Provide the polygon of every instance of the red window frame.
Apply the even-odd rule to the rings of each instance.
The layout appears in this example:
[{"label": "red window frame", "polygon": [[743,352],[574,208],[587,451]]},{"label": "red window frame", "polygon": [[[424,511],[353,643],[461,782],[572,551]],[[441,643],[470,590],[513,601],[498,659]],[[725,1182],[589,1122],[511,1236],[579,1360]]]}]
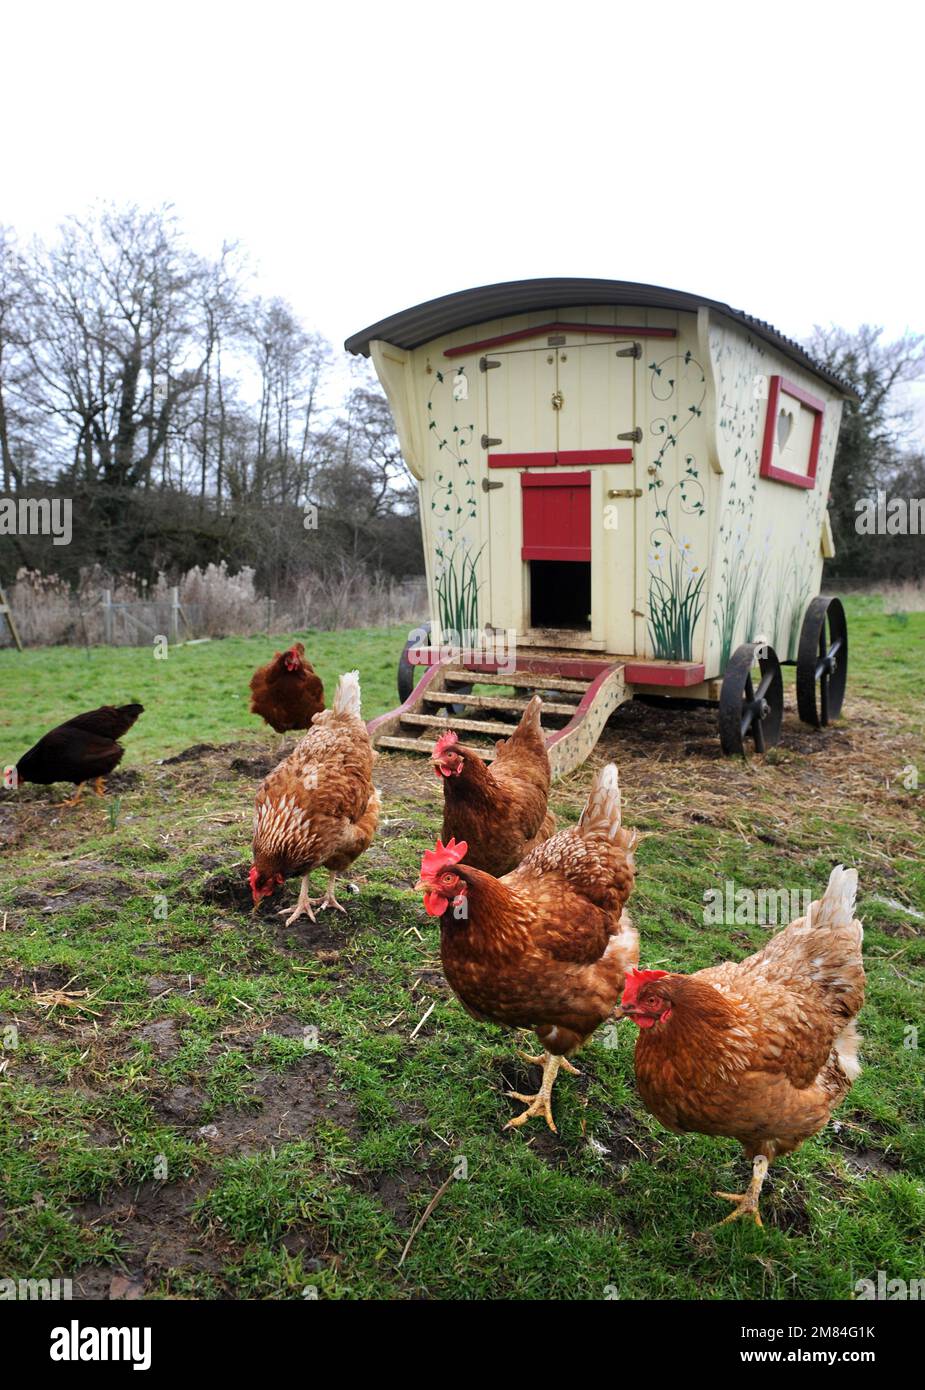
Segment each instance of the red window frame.
[{"label": "red window frame", "polygon": [[[779,375],[772,375],[770,379],[760,471],[761,477],[805,489],[815,489],[822,428],[825,411],[825,402],[807,392]],[[814,418],[807,473],[801,474],[778,466],[773,463],[780,399],[782,395],[791,397],[813,412]]]}]

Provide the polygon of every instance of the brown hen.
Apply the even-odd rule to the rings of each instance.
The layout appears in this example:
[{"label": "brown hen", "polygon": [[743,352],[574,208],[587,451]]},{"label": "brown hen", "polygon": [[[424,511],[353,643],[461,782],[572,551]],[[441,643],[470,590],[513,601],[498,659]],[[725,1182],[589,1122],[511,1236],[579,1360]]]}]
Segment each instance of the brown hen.
[{"label": "brown hen", "polygon": [[753,1163],[753,1176],[746,1194],[716,1193],[737,1206],[725,1222],[749,1215],[760,1225],[759,1196],[770,1162],[822,1129],[860,1071],[855,1018],[863,1003],[865,980],[861,951],[864,929],[854,917],[857,873],[839,866],[833,869],[823,899],[813,903],[808,914],[775,934],[762,950],[738,963],[727,962],[689,975],[637,970],[628,978],[619,1014],[630,1016],[640,1029],[635,1056],[637,1085],[644,1104],[668,1129],[737,1138]]},{"label": "brown hen", "polygon": [[623,829],[617,768],[610,764],[598,771],[579,823],[536,846],[514,871],[499,879],[462,861],[468,845],[451,841],[425,853],[418,888],[423,889],[426,912],[440,917],[442,962],[446,978],[468,1013],[476,1019],[535,1031],[545,1051],[540,1058],[527,1058],[543,1064],[543,1082],[536,1096],[511,1093],[528,1107],[506,1127],[516,1127],[540,1113],[554,1131],[550,1095],[559,1066],[575,1071],[566,1060],[611,1015],[620,997],[626,972],[638,959],[638,936],[624,908],[636,877],[632,848],[636,836]]},{"label": "brown hen", "polygon": [[[360,714],[360,689],[357,671],[340,676],[332,708],[316,715],[310,732],[299,741],[292,753],[268,774],[258,792],[255,805],[252,866],[249,877],[255,907],[289,877],[300,874],[302,881],[296,908],[287,919],[287,926],[304,914],[314,921],[313,907],[344,909],[334,896],[335,878],[368,848],[377,825],[380,799],[370,777],[375,754]],[[309,899],[307,874],[320,865],[330,870],[327,891],[322,899]]]},{"label": "brown hen", "polygon": [[511,736],[497,744],[497,756],[489,766],[474,750],[459,744],[456,732],[448,731],[438,739],[431,758],[436,772],[443,782],[444,796],[443,841],[453,837],[468,844],[467,860],[470,865],[498,877],[514,869],[533,848],[555,832],[555,818],[548,809],[550,765],[540,724],[541,697],[533,696]]},{"label": "brown hen", "polygon": [[310,728],[314,715],[324,710],[324,690],[322,682],[305,656],[304,644],[297,642],[284,653],[277,652],[272,660],[255,671],[250,682],[251,697],[250,712],[261,716],[270,727],[280,734],[293,730]]}]

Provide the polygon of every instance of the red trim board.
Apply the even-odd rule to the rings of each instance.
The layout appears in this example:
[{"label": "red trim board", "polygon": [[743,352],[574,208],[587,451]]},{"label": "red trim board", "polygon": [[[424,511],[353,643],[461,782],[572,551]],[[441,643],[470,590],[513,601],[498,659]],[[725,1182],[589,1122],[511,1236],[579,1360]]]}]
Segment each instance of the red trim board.
[{"label": "red trim board", "polygon": [[579,324],[555,321],[464,344],[444,350],[444,356],[450,359],[483,350],[533,338],[560,333],[580,333],[609,336],[616,340],[637,337],[676,339],[677,333],[674,328],[595,324]]},{"label": "red trim board", "polygon": [[634,455],[632,449],[597,449],[593,450],[570,450],[558,452],[543,451],[518,453],[489,453],[488,458],[488,468],[520,468],[561,466],[566,467],[617,464],[632,464]]}]

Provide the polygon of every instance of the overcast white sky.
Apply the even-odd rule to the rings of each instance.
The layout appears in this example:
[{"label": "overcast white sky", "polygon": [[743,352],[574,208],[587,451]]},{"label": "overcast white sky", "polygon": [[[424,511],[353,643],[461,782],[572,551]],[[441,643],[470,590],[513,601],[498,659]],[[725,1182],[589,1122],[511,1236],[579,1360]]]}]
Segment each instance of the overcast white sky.
[{"label": "overcast white sky", "polygon": [[733,4],[694,0],[599,4],[584,0],[482,0],[240,4],[194,0],[143,5],[84,0],[68,5],[39,2],[4,13],[0,218],[24,235],[51,236],[59,219],[100,199],[174,204],[196,248],[206,253],[237,237],[249,248],[262,292],[281,294],[335,343],[383,315],[442,293],[492,281],[544,275],[596,276],[654,282],[728,301],[801,338],[815,323],[882,323],[889,335],[925,328],[922,258],[922,21],[908,2]]}]

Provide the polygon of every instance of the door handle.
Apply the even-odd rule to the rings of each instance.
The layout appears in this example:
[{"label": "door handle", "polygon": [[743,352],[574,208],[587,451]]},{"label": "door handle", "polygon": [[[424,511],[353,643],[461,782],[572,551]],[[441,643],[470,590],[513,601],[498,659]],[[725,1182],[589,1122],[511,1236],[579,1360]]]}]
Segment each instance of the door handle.
[{"label": "door handle", "polygon": [[625,488],[621,489],[610,489],[608,492],[608,498],[637,498],[642,496],[643,492],[641,488]]}]

